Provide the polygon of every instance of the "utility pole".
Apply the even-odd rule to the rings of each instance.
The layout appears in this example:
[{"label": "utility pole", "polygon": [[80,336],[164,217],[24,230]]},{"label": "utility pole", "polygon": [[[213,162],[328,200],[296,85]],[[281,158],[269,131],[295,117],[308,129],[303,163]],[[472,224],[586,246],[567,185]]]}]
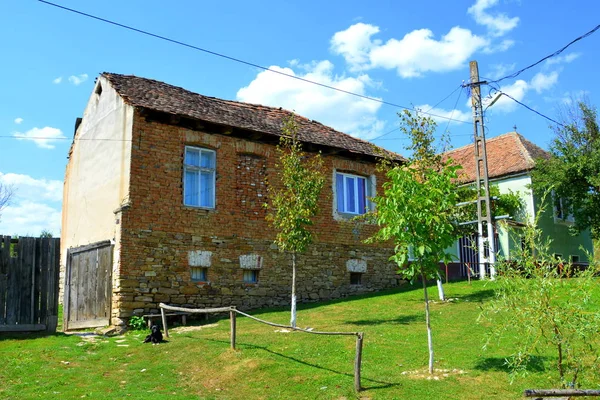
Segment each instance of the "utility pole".
[{"label": "utility pole", "polygon": [[479,80],[478,66],[477,61],[470,61],[470,81],[473,117],[475,159],[476,165],[477,215],[478,234],[479,268],[480,278],[485,280],[486,270],[486,265],[490,265],[490,278],[494,279],[496,274],[495,267],[495,247],[494,232],[491,211],[486,146],[480,85],[487,83]]}]

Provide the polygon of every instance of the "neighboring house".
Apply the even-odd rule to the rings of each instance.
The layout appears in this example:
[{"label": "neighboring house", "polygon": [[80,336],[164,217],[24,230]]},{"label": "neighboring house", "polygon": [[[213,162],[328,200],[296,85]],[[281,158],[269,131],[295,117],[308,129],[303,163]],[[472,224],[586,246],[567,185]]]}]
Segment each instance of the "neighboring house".
[{"label": "neighboring house", "polygon": [[[61,246],[65,280],[65,320],[67,328],[124,323],[131,315],[157,312],[159,302],[195,307],[234,306],[245,308],[283,305],[289,303],[291,283],[290,255],[280,253],[273,243],[275,233],[265,221],[268,182],[276,182],[276,150],[283,122],[291,113],[286,110],[207,97],[159,81],[104,72],[98,78],[82,119],[78,119],[65,176]],[[319,203],[320,211],[315,224],[316,240],[306,253],[299,256],[297,293],[300,301],[314,301],[398,286],[397,266],[388,260],[393,249],[380,244],[364,245],[363,240],[376,231],[376,227],[351,219],[372,206],[367,199],[380,191],[383,175],[375,169],[381,149],[316,122],[297,116],[299,136],[307,152],[322,152],[327,180]]]},{"label": "neighboring house", "polygon": [[[531,221],[539,210],[541,200],[538,194],[534,195],[529,187],[531,183],[531,173],[537,158],[549,157],[549,153],[532,143],[516,132],[512,132],[486,140],[486,146],[490,184],[498,187],[501,193],[518,192],[523,200],[524,208],[521,214],[505,220],[506,224],[496,223],[497,254],[504,259],[513,259],[516,247],[522,245],[518,234],[519,230],[527,220]],[[592,253],[592,240],[589,232],[585,231],[576,236],[569,235],[569,227],[573,222],[572,216],[564,215],[560,205],[560,199],[554,199],[548,196],[546,210],[539,220],[539,224],[544,236],[553,240],[549,250],[558,258],[584,264],[589,261],[581,247]],[[453,276],[467,276],[467,262],[477,274],[479,257],[472,245],[473,239],[464,237],[459,240],[455,250],[455,254],[459,262],[450,266],[449,273]],[[445,153],[445,157],[449,157],[464,168],[458,171],[461,183],[467,184],[475,181],[475,168],[474,145],[469,145]]]}]

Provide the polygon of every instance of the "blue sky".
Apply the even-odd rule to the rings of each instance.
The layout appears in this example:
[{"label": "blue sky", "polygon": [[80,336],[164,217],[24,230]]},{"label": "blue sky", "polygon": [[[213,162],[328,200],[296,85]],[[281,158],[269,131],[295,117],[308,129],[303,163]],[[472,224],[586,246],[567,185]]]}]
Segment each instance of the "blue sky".
[{"label": "blue sky", "polygon": [[[73,0],[55,0],[61,5],[261,65],[392,103],[429,109],[469,79],[468,61],[478,60],[481,77],[494,79],[524,67],[548,55],[597,25],[600,5],[594,1],[551,2],[539,0],[373,1],[233,1],[225,2],[181,0],[174,2],[146,0],[81,2]],[[137,75],[167,82],[206,95],[286,108],[399,153],[407,142],[398,130],[397,108],[311,85],[86,18],[33,0],[5,0],[0,3],[0,50],[3,55],[0,70],[0,181],[15,188],[13,200],[0,216],[0,234],[39,234],[43,228],[59,235],[63,176],[76,118],[81,116],[97,75],[104,71]],[[596,105],[600,84],[596,76],[600,32],[572,45],[562,54],[500,84],[502,90],[544,114],[556,118],[558,108],[583,96]],[[516,129],[527,138],[546,149],[553,135],[547,121],[504,97],[486,112],[486,134],[491,137]],[[430,111],[435,114],[470,121],[471,115],[466,92],[460,89]],[[471,143],[472,125],[439,119],[439,133],[448,128],[454,148]]]}]

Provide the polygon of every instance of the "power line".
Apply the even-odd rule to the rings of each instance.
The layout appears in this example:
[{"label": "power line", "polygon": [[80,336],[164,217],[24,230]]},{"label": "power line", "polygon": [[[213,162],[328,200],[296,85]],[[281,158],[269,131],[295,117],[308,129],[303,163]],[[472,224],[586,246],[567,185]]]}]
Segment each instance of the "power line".
[{"label": "power line", "polygon": [[458,90],[462,88],[462,84],[456,88],[448,95],[441,100],[425,112],[422,112],[426,114],[430,111],[434,109],[443,102],[451,96]]},{"label": "power line", "polygon": [[50,141],[55,140],[64,140],[87,141],[119,141],[117,142],[133,141],[130,139],[121,139],[99,138],[79,138],[57,137],[39,137],[12,135],[0,135],[0,138],[7,138],[23,140],[46,140]]},{"label": "power line", "polygon": [[[418,111],[425,114],[434,109],[439,105],[449,98],[451,96],[458,90],[462,88],[462,84],[461,84],[450,93],[441,100],[437,102],[434,106],[430,107],[427,111]],[[370,140],[371,141],[379,140],[379,139],[400,129],[401,128],[397,127],[389,131]],[[453,112],[451,115],[452,116]]]},{"label": "power line", "polygon": [[565,125],[541,113],[537,111],[523,103],[506,93],[501,91],[499,92],[501,93],[517,103],[529,110],[550,121],[554,123],[563,127],[565,126]]},{"label": "power line", "polygon": [[[308,83],[357,97],[380,103],[381,104],[413,111],[418,111],[413,108],[397,104],[380,99],[352,92],[314,81],[294,75],[288,74],[284,72],[275,70],[250,62],[234,57],[206,49],[173,39],[136,28],[110,20],[70,8],[44,0],[38,0],[39,2],[77,14],[139,33],[189,48],[236,62],[274,73]],[[423,113],[435,117],[450,120],[450,118],[434,114],[427,112]],[[472,121],[465,121],[454,119],[455,122],[472,124]]]},{"label": "power line", "polygon": [[[457,98],[454,106],[452,109],[452,111],[450,117],[452,117],[456,108],[460,98],[462,94],[462,91],[460,91]],[[444,131],[445,132],[447,132],[450,124],[450,120],[449,120]],[[458,87],[460,88],[463,86],[461,85]]]},{"label": "power line", "polygon": [[545,61],[550,58],[551,58],[560,54],[570,46],[578,41],[583,39],[591,35],[600,29],[600,25],[597,25],[596,27],[584,34],[576,38],[560,49],[536,62],[513,73],[504,77],[488,82],[488,84],[493,83],[497,83],[503,80],[508,79],[515,78],[523,72]]}]

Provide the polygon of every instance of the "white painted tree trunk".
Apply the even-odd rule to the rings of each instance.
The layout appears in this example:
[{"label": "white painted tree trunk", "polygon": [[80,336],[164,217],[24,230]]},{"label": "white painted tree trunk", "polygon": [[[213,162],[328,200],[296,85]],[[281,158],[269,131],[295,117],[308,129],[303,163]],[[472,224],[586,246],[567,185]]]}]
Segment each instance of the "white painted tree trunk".
[{"label": "white painted tree trunk", "polygon": [[442,283],[442,279],[439,273],[438,272],[437,284],[439,300],[441,301],[445,301],[445,296],[444,289]]},{"label": "white painted tree trunk", "polygon": [[291,316],[290,325],[295,328],[296,326],[296,254],[294,251],[292,254],[292,284],[291,307]]},{"label": "white painted tree trunk", "polygon": [[426,318],[426,322],[428,338],[429,357],[429,361],[428,368],[430,374],[433,374],[434,355],[432,339],[432,334],[430,322],[430,317],[429,302],[427,288],[426,280],[424,274],[422,274],[422,280],[424,291],[425,306]]}]

